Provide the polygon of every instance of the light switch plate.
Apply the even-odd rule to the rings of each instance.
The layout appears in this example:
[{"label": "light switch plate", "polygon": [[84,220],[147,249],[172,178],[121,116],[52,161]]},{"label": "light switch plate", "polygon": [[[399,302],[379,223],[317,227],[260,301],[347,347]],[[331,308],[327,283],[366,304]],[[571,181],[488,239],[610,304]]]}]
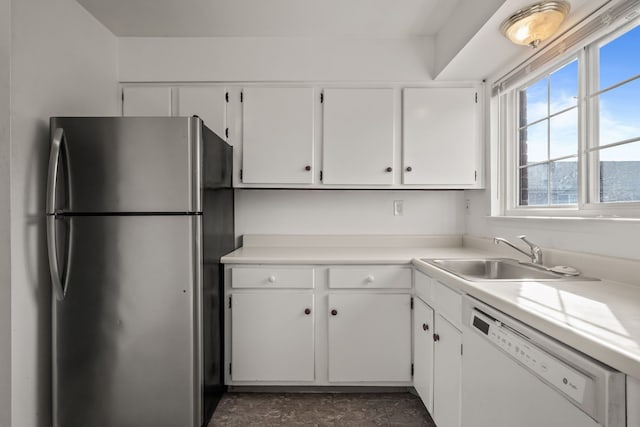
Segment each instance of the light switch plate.
[{"label": "light switch plate", "polygon": [[404,207],[403,200],[394,200],[393,209],[394,207],[394,216],[403,216],[404,212]]}]

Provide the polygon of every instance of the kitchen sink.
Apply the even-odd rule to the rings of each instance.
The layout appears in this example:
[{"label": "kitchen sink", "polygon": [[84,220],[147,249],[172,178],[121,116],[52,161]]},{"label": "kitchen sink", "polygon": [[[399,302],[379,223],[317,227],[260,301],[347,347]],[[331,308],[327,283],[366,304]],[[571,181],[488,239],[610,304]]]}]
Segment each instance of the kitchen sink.
[{"label": "kitchen sink", "polygon": [[519,262],[518,260],[507,258],[465,259],[430,259],[422,258],[421,261],[440,268],[450,273],[469,281],[552,281],[575,280],[599,280],[578,275],[567,275],[554,272],[544,266]]}]

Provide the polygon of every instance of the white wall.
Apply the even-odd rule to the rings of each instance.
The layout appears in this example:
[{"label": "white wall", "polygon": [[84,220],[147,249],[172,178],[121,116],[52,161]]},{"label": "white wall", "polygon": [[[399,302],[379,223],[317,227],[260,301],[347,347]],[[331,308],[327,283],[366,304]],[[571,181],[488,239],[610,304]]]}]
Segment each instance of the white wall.
[{"label": "white wall", "polygon": [[11,300],[12,404],[11,425],[15,427],[38,427],[50,425],[51,396],[50,391],[51,299],[45,241],[44,211],[46,172],[48,152],[48,117],[58,115],[116,115],[120,111],[117,87],[117,39],[73,0],[13,0],[11,14],[13,37],[11,121],[11,269],[12,291]]},{"label": "white wall", "polygon": [[[236,235],[272,233],[285,234],[463,234],[465,221],[463,191],[397,191],[375,190],[236,190]],[[393,200],[404,200],[404,216],[393,216]]]},{"label": "white wall", "polygon": [[10,112],[11,24],[11,0],[0,0],[0,427],[10,426],[11,416],[11,292],[10,257]]},{"label": "white wall", "polygon": [[333,39],[297,38],[280,38],[228,37],[224,38],[119,38],[119,77],[121,82],[172,82],[189,81],[212,82],[287,81],[349,81],[368,82],[410,81],[423,82],[431,80],[431,69],[433,61],[433,38],[381,39],[337,38]]}]

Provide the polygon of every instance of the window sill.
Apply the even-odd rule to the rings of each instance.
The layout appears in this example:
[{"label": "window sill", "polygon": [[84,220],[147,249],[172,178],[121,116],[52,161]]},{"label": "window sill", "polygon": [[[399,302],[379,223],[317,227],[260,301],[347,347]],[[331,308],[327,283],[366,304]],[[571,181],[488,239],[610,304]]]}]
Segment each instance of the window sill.
[{"label": "window sill", "polygon": [[618,223],[640,223],[640,218],[636,217],[599,216],[588,217],[586,216],[537,216],[515,215],[497,215],[495,216],[486,216],[486,219],[494,221],[511,221],[515,222],[522,221],[526,221],[555,222],[553,221],[562,222],[577,222]]}]

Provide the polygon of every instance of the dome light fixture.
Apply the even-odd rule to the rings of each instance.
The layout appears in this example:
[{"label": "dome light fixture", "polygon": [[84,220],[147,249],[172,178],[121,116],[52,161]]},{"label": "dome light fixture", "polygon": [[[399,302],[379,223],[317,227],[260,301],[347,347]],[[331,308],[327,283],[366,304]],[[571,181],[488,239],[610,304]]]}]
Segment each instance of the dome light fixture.
[{"label": "dome light fixture", "polygon": [[544,40],[550,37],[558,29],[570,10],[570,4],[562,0],[556,1],[544,1],[519,10],[503,22],[500,27],[502,34],[514,43],[521,45],[527,45],[535,48]]}]

